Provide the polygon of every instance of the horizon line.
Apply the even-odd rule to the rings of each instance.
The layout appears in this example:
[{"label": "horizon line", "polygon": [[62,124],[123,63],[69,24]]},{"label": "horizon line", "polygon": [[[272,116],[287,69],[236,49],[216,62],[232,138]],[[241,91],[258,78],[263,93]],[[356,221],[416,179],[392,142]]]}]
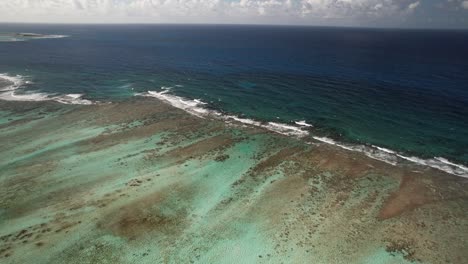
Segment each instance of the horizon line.
[{"label": "horizon line", "polygon": [[284,27],[304,27],[327,28],[371,29],[398,30],[443,30],[464,31],[468,31],[468,28],[462,27],[406,27],[384,26],[367,26],[355,25],[351,26],[343,25],[322,25],[300,24],[278,24],[256,23],[188,23],[166,22],[20,22],[0,21],[0,24],[7,24],[30,25],[110,25],[108,26],[117,25],[164,25],[171,26],[169,25],[180,26],[262,26],[269,27],[267,26]]}]

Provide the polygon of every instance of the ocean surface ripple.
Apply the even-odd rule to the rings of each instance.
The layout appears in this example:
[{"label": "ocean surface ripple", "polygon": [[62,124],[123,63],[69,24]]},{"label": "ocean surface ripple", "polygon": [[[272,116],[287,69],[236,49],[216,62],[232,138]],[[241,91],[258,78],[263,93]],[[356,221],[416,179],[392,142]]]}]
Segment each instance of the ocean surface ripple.
[{"label": "ocean surface ripple", "polygon": [[461,176],[467,177],[468,153],[468,38],[467,31],[334,28],[308,27],[176,25],[23,25],[0,24],[0,32],[36,32],[41,34],[23,33],[27,37],[56,36],[61,38],[44,38],[39,41],[0,42],[0,99],[22,101],[54,101],[66,104],[88,104],[126,100],[137,94],[156,97],[199,117],[213,116],[227,122],[262,127],[285,135],[303,138],[315,145],[317,141],[360,152],[393,165],[417,163]]}]

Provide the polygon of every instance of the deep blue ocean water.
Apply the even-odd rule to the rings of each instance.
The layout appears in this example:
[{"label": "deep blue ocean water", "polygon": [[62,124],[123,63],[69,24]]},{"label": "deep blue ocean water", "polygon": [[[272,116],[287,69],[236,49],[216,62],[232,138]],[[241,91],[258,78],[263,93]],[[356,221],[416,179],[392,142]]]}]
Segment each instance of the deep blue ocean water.
[{"label": "deep blue ocean water", "polygon": [[79,93],[92,100],[120,100],[134,96],[135,92],[160,91],[162,87],[171,87],[170,94],[206,101],[209,107],[252,119],[288,123],[303,120],[314,126],[312,133],[346,142],[375,145],[424,158],[443,157],[457,163],[468,164],[468,31],[371,29],[303,27],[255,26],[159,25],[28,25],[0,24],[0,32],[27,32],[70,35],[68,38],[35,40],[22,42],[0,42],[0,73],[24,76],[30,83],[24,84],[21,90],[60,94]]}]

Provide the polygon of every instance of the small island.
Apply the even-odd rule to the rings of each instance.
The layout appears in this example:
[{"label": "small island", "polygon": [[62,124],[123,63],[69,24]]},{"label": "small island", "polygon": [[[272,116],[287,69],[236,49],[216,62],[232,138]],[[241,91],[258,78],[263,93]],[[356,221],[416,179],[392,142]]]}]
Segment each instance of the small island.
[{"label": "small island", "polygon": [[14,35],[17,37],[47,37],[47,35],[34,33],[15,33]]},{"label": "small island", "polygon": [[57,38],[61,38],[68,37],[65,35],[52,35],[36,33],[0,33],[0,42],[11,42],[22,41],[26,41],[34,39],[44,39]]}]

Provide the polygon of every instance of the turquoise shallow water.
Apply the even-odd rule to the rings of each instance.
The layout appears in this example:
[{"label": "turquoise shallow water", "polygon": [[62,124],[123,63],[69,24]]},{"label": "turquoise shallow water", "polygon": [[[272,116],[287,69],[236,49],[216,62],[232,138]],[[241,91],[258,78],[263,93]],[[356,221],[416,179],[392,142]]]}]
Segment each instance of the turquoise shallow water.
[{"label": "turquoise shallow water", "polygon": [[233,122],[228,125],[220,120],[196,117],[153,98],[138,97],[120,102],[89,105],[69,105],[52,102],[22,102],[0,101],[0,252],[0,262],[8,264],[25,263],[44,264],[67,263],[92,264],[119,263],[363,263],[461,263],[467,258],[468,192],[465,179],[420,166],[393,166],[369,158],[359,153],[347,151],[325,144],[305,144],[304,140]]},{"label": "turquoise shallow water", "polygon": [[[77,102],[78,97],[96,101],[119,101],[149,91],[161,91],[168,89],[168,93],[192,99],[199,99],[208,104],[199,106],[258,121],[270,121],[293,125],[300,120],[314,126],[310,131],[313,135],[360,145],[374,145],[397,151],[407,157],[415,156],[426,159],[443,158],[462,165],[468,164],[468,120],[467,61],[468,33],[464,31],[420,31],[291,27],[218,26],[179,26],[171,25],[151,26],[5,25],[0,26],[1,32],[31,32],[71,36],[63,39],[44,39],[21,42],[1,42],[0,47],[0,72],[12,76],[21,75],[23,81],[16,93],[35,93],[33,97],[26,95],[22,99],[39,100],[49,96],[55,96],[66,102]],[[443,162],[437,166],[449,166]]]},{"label": "turquoise shallow water", "polygon": [[[426,50],[417,50],[413,43],[441,36],[463,56],[464,32],[411,32],[344,29],[184,26],[59,26],[1,25],[1,30],[13,32],[40,32],[51,36],[0,43],[0,203],[0,263],[58,263],[347,263],[461,263],[468,258],[468,192],[466,179],[441,172],[466,176],[467,169],[435,155],[464,163],[465,89],[464,61],[446,49],[428,59],[423,55],[436,49],[429,43]],[[389,45],[408,57],[391,57],[387,63],[372,60],[382,56],[378,49]],[[383,147],[395,147],[396,153]],[[58,39],[57,34],[71,36]]]}]

